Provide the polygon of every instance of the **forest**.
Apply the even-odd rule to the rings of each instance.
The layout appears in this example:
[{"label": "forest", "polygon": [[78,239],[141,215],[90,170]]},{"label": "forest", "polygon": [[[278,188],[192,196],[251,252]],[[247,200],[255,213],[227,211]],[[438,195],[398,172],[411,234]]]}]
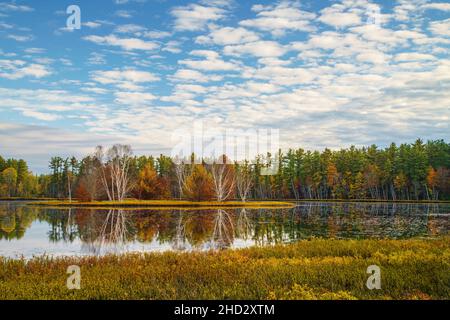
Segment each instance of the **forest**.
[{"label": "forest", "polygon": [[[442,140],[424,142],[419,139],[412,143],[394,144],[382,149],[375,145],[359,148],[354,146],[339,150],[307,151],[300,148],[266,155],[240,162],[232,162],[224,155],[215,161],[199,160],[193,154],[190,159],[182,161],[165,156],[134,156],[130,145],[116,145],[108,149],[98,146],[93,153],[81,159],[56,157],[50,158],[48,174],[38,175],[31,173],[25,160],[19,159],[5,159],[0,156],[0,197],[7,198],[13,197],[26,198],[36,197],[74,199],[85,201],[102,200],[121,201],[125,199],[186,199],[199,201],[214,200],[220,201],[233,200],[307,199],[428,200],[450,200],[450,144]],[[262,174],[263,168],[272,167],[274,160],[278,163],[277,170],[271,175]]]}]

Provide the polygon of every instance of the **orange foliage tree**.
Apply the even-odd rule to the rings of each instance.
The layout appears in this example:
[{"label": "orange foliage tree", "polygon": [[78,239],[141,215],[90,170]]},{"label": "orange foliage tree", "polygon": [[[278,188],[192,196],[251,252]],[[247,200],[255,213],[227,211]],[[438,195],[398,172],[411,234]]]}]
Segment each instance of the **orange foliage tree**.
[{"label": "orange foliage tree", "polygon": [[94,200],[92,196],[88,191],[83,180],[80,180],[77,187],[75,191],[75,198],[85,202]]},{"label": "orange foliage tree", "polygon": [[184,193],[188,199],[196,201],[211,200],[214,196],[214,187],[213,180],[210,173],[209,174],[203,165],[195,165],[190,176],[186,180],[184,188]]},{"label": "orange foliage tree", "polygon": [[163,177],[158,176],[158,175],[151,163],[147,163],[144,167],[139,173],[138,178],[137,185],[134,191],[135,196],[136,196],[140,199],[163,199],[170,198],[170,186],[168,181]]}]

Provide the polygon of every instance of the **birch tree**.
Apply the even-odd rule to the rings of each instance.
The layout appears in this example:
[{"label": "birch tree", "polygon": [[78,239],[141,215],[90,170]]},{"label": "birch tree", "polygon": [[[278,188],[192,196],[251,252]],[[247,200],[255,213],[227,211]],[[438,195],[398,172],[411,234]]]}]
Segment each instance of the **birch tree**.
[{"label": "birch tree", "polygon": [[177,158],[175,158],[173,162],[174,167],[174,171],[177,183],[178,191],[179,193],[179,197],[181,200],[184,190],[189,187],[186,183],[187,179],[192,173],[193,167],[195,166],[188,164],[186,164],[184,160]]},{"label": "birch tree", "polygon": [[96,150],[95,156],[99,162],[101,173],[101,180],[109,201],[123,201],[132,187],[129,171],[132,158],[132,151],[130,145],[124,145],[116,144],[105,152],[102,146],[98,146]]},{"label": "birch tree", "polygon": [[237,170],[236,171],[236,178],[235,176],[236,184],[236,188],[240,199],[244,202],[246,202],[246,200],[251,190],[253,183],[253,178],[250,171],[250,168],[247,161],[241,166],[236,166]]},{"label": "birch tree", "polygon": [[223,201],[231,197],[234,193],[236,184],[235,173],[232,165],[228,163],[228,158],[224,155],[217,160],[211,166],[211,174],[212,176],[214,189],[217,201]]}]

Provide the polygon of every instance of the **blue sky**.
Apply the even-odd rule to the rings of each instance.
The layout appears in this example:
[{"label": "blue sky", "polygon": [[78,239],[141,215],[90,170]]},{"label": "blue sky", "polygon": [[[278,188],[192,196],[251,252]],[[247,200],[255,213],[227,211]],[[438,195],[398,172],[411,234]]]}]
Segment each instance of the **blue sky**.
[{"label": "blue sky", "polygon": [[[417,0],[379,1],[357,0],[329,1],[236,1],[230,0],[192,1],[114,0],[90,1],[67,1],[0,1],[0,154],[6,157],[20,157],[29,161],[33,170],[44,172],[50,155],[81,155],[91,152],[97,144],[130,143],[137,154],[169,154],[175,143],[171,137],[177,129],[190,126],[198,120],[216,129],[272,128],[280,130],[281,148],[302,147],[306,149],[337,148],[375,144],[384,146],[391,142],[410,142],[419,137],[426,139],[449,139],[450,93],[450,6],[449,2]],[[68,30],[66,8],[73,4],[81,8],[81,30]]]}]

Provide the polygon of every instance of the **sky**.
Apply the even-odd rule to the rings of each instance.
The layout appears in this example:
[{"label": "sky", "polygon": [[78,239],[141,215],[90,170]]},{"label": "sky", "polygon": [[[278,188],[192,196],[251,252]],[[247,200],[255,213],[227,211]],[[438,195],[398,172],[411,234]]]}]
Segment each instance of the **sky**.
[{"label": "sky", "polygon": [[[376,144],[382,147],[392,143],[413,142],[416,138],[450,140],[449,120],[450,114],[450,2],[422,0],[373,1],[365,0],[319,1],[240,1],[228,0],[166,1],[162,0],[40,1],[20,1],[0,2],[0,156],[26,159],[35,172],[46,172],[50,156],[81,156],[92,152],[97,144],[131,143],[136,154],[170,154],[177,142],[173,133],[199,122],[217,130],[234,129],[277,129],[280,135],[280,147],[316,150]],[[75,29],[67,26],[69,5],[80,7],[81,29]]]}]

